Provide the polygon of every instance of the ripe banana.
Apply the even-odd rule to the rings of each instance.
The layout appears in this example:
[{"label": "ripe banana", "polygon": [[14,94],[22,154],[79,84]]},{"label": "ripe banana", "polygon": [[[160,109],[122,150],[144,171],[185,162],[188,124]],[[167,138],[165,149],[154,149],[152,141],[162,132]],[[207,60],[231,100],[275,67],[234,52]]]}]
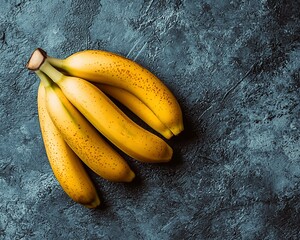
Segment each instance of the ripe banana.
[{"label": "ripe banana", "polygon": [[[145,162],[165,162],[171,159],[173,152],[172,148],[164,141],[160,138],[142,128],[125,115],[103,92],[91,83],[80,78],[66,76],[50,65],[44,52],[39,49],[37,49],[32,55],[27,65],[29,69],[34,70],[39,69],[48,75],[54,82],[58,84],[63,93],[72,104],[109,140],[128,155],[138,160]],[[58,101],[52,96],[57,94],[51,94],[53,99],[47,103],[49,107],[51,101],[52,102]],[[51,89],[56,91],[46,91],[50,93],[54,92],[58,93],[59,91],[52,87]]]},{"label": "ripe banana", "polygon": [[150,108],[149,108],[141,101],[134,95],[127,91],[123,89],[105,84],[95,83],[94,83],[96,86],[100,88],[103,92],[112,97],[121,103],[125,106],[141,119],[146,123],[153,129],[159,133],[166,138],[169,139],[173,136],[172,132],[162,123],[152,111]]},{"label": "ripe banana", "polygon": [[63,94],[59,87],[39,71],[36,71],[43,83],[45,89],[46,107],[49,114],[53,122],[67,143],[83,162],[96,173],[107,180],[119,182],[131,182],[135,175],[131,170],[125,160],[102,139],[97,131],[76,109],[67,99]]},{"label": "ripe banana", "polygon": [[84,51],[78,52],[64,59],[59,59],[51,57],[48,57],[48,62],[55,67],[61,69],[70,75],[82,78],[91,81],[110,85],[124,89],[128,91],[137,97],[150,108],[166,127],[169,128],[174,135],[178,135],[184,129],[181,109],[176,99],[169,89],[153,74],[135,62],[113,53],[99,50],[86,50]]},{"label": "ripe banana", "polygon": [[71,199],[89,208],[96,208],[100,203],[99,197],[93,184],[79,158],[78,157],[65,142],[58,130],[53,123],[46,109],[46,102],[45,89],[41,83],[38,89],[38,112],[42,137],[50,165],[56,178],[63,189]]}]

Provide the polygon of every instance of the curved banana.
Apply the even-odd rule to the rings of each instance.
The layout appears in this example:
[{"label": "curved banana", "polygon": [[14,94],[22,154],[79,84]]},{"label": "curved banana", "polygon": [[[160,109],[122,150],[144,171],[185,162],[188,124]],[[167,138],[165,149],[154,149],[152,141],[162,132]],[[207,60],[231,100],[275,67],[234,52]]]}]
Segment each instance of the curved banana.
[{"label": "curved banana", "polygon": [[33,54],[27,65],[28,69],[39,69],[48,75],[53,81],[57,83],[64,94],[67,98],[104,136],[124,152],[137,160],[145,162],[164,162],[168,161],[172,158],[173,150],[164,140],[144,129],[135,123],[120,110],[102,91],[91,83],[80,78],[66,76],[51,66],[43,52],[37,49]]},{"label": "curved banana", "polygon": [[169,139],[173,136],[172,132],[167,128],[147,106],[134,95],[127,91],[123,89],[105,84],[95,83],[94,83],[98,88],[121,103],[125,106],[141,119],[146,123],[153,129],[159,133],[166,138]]},{"label": "curved banana", "polygon": [[79,158],[66,143],[53,123],[46,109],[46,102],[45,89],[41,83],[38,89],[38,96],[37,100],[38,104],[38,113],[42,137],[49,162],[55,176],[63,189],[71,199],[89,208],[96,208],[100,203],[99,197],[93,184]]},{"label": "curved banana", "polygon": [[111,146],[102,139],[96,129],[93,128],[90,124],[67,99],[63,94],[59,87],[55,83],[51,83],[47,77],[40,71],[36,71],[40,78],[42,79],[46,94],[46,108],[53,122],[67,143],[71,148],[84,163],[96,173],[107,180],[119,182],[131,182],[135,175],[131,170],[123,158],[115,151],[111,147]]},{"label": "curved banana", "polygon": [[171,130],[174,135],[178,135],[184,129],[181,109],[176,99],[169,89],[152,73],[133,61],[113,53],[99,50],[84,50],[76,53],[64,59],[60,59],[49,57],[48,58],[49,63],[54,66],[65,71],[72,76],[80,77],[87,80],[115,86],[127,90],[137,97],[148,106],[167,128]]}]

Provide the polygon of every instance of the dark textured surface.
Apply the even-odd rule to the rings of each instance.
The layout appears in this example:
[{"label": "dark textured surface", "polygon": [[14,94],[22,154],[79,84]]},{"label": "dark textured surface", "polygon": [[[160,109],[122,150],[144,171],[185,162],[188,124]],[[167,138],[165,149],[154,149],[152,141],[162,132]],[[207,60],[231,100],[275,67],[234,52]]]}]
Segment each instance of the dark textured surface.
[{"label": "dark textured surface", "polygon": [[[214,1],[129,1],[99,1],[69,0],[61,1],[31,0],[2,0],[0,4],[0,76],[1,81],[0,104],[1,121],[0,130],[0,239],[194,239],[300,239],[300,111],[299,98],[300,40],[299,1],[292,0]],[[186,129],[184,133],[168,142],[175,150],[173,162],[165,165],[146,165],[126,158],[138,176],[134,183],[128,184],[110,183],[92,175],[102,199],[102,208],[95,210],[89,210],[71,201],[62,190],[53,175],[46,157],[40,133],[36,108],[37,78],[23,67],[35,47],[43,47],[51,56],[64,57],[81,49],[94,48],[116,52],[137,61],[155,73],[167,84],[177,97],[183,109]]]}]

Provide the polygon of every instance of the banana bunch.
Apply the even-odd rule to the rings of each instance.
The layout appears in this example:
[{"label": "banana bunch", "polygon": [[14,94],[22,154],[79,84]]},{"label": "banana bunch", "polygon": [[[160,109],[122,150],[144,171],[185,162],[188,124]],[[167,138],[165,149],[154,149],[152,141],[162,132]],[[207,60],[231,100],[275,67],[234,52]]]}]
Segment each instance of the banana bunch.
[{"label": "banana bunch", "polygon": [[183,129],[182,113],[179,104],[168,88],[153,74],[133,61],[112,53],[98,50],[87,50],[76,53],[65,59],[59,59],[48,56],[44,50],[38,48],[32,54],[26,66],[30,70],[34,71],[40,79],[40,85],[38,91],[38,112],[41,131],[47,155],[52,169],[56,178],[64,190],[73,200],[90,208],[94,208],[101,204],[96,190],[84,167],[83,163],[101,177],[107,180],[115,182],[130,182],[134,179],[135,174],[124,159],[111,145],[112,144],[132,158],[145,163],[158,163],[171,161],[173,149],[160,137],[143,128],[132,120],[112,101],[111,97],[118,101],[134,113],[153,129],[167,139],[179,134]]}]

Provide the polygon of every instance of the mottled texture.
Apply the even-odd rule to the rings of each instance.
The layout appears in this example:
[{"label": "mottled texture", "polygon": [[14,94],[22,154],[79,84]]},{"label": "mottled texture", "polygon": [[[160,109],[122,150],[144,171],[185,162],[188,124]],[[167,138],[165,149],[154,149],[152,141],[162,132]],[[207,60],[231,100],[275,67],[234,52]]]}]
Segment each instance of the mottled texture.
[{"label": "mottled texture", "polygon": [[[300,233],[300,107],[299,103],[300,85],[300,35],[299,0],[278,0],[168,1],[100,1],[66,0],[62,1],[30,0],[3,0],[0,4],[0,77],[1,81],[0,102],[0,239],[197,239],[300,239]],[[91,173],[102,200],[102,208],[95,210],[89,210],[71,201],[62,190],[54,177],[45,154],[39,127],[36,101],[38,81],[35,75],[26,70],[24,66],[35,47],[42,47],[53,57],[65,57],[77,51],[89,48],[113,51],[136,61],[146,67],[163,80],[176,96],[182,107],[186,129],[181,135],[167,142],[174,148],[174,160],[168,164],[155,165],[138,163],[127,157],[128,162],[137,174],[137,178],[132,184],[118,184],[105,181]]]}]

